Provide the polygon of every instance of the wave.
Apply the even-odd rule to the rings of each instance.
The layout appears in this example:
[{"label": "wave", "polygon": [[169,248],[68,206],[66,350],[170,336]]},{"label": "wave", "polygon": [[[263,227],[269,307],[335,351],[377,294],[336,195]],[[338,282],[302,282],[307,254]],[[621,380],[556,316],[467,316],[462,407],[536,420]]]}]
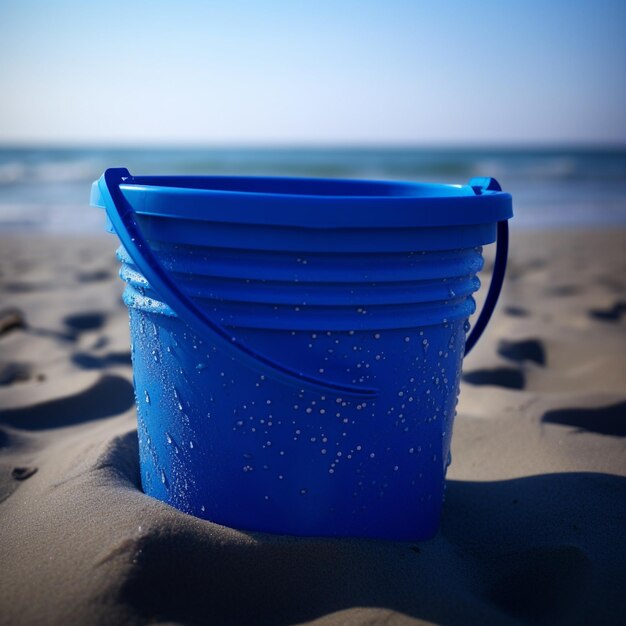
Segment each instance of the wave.
[{"label": "wave", "polygon": [[24,149],[18,150],[0,149],[0,186],[27,184],[65,184],[91,181],[99,177],[103,170],[113,165],[126,165],[132,171],[149,174],[195,174],[292,175],[335,177],[404,178],[410,180],[462,181],[473,176],[492,176],[506,179],[583,180],[611,180],[626,181],[626,151],[602,152],[598,151],[570,152],[511,150],[466,150],[391,148],[371,149],[312,148],[196,149],[130,149],[76,149],[56,150]]},{"label": "wave", "polygon": [[10,161],[6,163],[0,163],[0,185],[14,185],[24,183],[32,184],[47,183],[60,183],[77,182],[93,180],[101,174],[100,165],[87,161],[79,161],[67,162],[51,161],[32,164],[16,161]]}]

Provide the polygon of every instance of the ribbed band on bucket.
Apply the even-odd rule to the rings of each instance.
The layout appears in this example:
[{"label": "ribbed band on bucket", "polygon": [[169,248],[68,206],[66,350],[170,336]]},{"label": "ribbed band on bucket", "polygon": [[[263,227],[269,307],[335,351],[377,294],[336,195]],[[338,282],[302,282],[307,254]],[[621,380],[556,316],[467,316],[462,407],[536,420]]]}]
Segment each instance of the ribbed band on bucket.
[{"label": "ribbed band on bucket", "polygon": [[[345,330],[410,327],[437,324],[470,316],[475,307],[472,294],[481,285],[475,273],[482,267],[481,248],[473,248],[447,251],[374,254],[320,253],[308,254],[285,252],[239,251],[210,247],[160,246],[159,259],[176,276],[177,284],[221,323],[233,327]],[[127,305],[167,315],[175,314],[161,301],[121,247],[117,256],[122,262],[121,276],[128,284],[124,295]]]}]

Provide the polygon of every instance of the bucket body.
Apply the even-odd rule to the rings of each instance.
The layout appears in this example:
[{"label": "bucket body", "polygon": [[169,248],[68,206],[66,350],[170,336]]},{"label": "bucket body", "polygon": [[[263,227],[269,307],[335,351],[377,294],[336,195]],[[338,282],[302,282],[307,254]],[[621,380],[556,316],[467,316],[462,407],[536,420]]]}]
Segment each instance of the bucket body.
[{"label": "bucket body", "polygon": [[[435,534],[440,517],[469,316],[475,309],[472,293],[480,286],[476,275],[482,266],[482,246],[495,240],[495,221],[445,225],[416,223],[412,225],[312,227],[286,223],[269,224],[203,219],[182,206],[180,215],[139,213],[140,227],[157,259],[188,295],[242,344],[304,374],[349,385],[378,388],[376,397],[366,399],[289,382],[245,366],[206,334],[199,335],[154,291],[124,247],[118,250],[130,322],[142,484],[144,492],[192,515],[239,529],[309,536],[345,536],[405,540],[425,539]],[[342,197],[331,197],[337,212],[342,210]],[[291,191],[293,210],[298,211],[298,196]]]}]

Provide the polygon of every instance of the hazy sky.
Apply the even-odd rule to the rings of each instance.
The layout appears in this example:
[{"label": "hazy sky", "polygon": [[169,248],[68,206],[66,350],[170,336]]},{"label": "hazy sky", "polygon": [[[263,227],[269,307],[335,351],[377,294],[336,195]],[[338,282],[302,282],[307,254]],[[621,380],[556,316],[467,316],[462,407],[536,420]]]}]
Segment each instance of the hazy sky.
[{"label": "hazy sky", "polygon": [[626,1],[528,0],[447,1],[351,0],[164,1],[0,0],[0,143],[206,143],[210,144],[307,143],[564,143],[599,142],[626,144]]}]

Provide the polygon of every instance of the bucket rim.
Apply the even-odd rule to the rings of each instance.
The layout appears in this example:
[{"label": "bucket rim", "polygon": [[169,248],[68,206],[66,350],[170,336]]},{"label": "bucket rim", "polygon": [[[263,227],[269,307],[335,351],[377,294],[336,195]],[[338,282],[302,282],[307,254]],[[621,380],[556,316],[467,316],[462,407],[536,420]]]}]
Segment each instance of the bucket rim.
[{"label": "bucket rim", "polygon": [[[138,215],[218,222],[260,224],[309,228],[375,228],[449,226],[500,222],[513,217],[511,195],[497,189],[489,189],[482,183],[474,185],[474,180],[466,185],[396,181],[269,176],[134,176],[132,180],[121,184],[119,189]],[[92,187],[91,205],[107,208],[97,180]]]}]

